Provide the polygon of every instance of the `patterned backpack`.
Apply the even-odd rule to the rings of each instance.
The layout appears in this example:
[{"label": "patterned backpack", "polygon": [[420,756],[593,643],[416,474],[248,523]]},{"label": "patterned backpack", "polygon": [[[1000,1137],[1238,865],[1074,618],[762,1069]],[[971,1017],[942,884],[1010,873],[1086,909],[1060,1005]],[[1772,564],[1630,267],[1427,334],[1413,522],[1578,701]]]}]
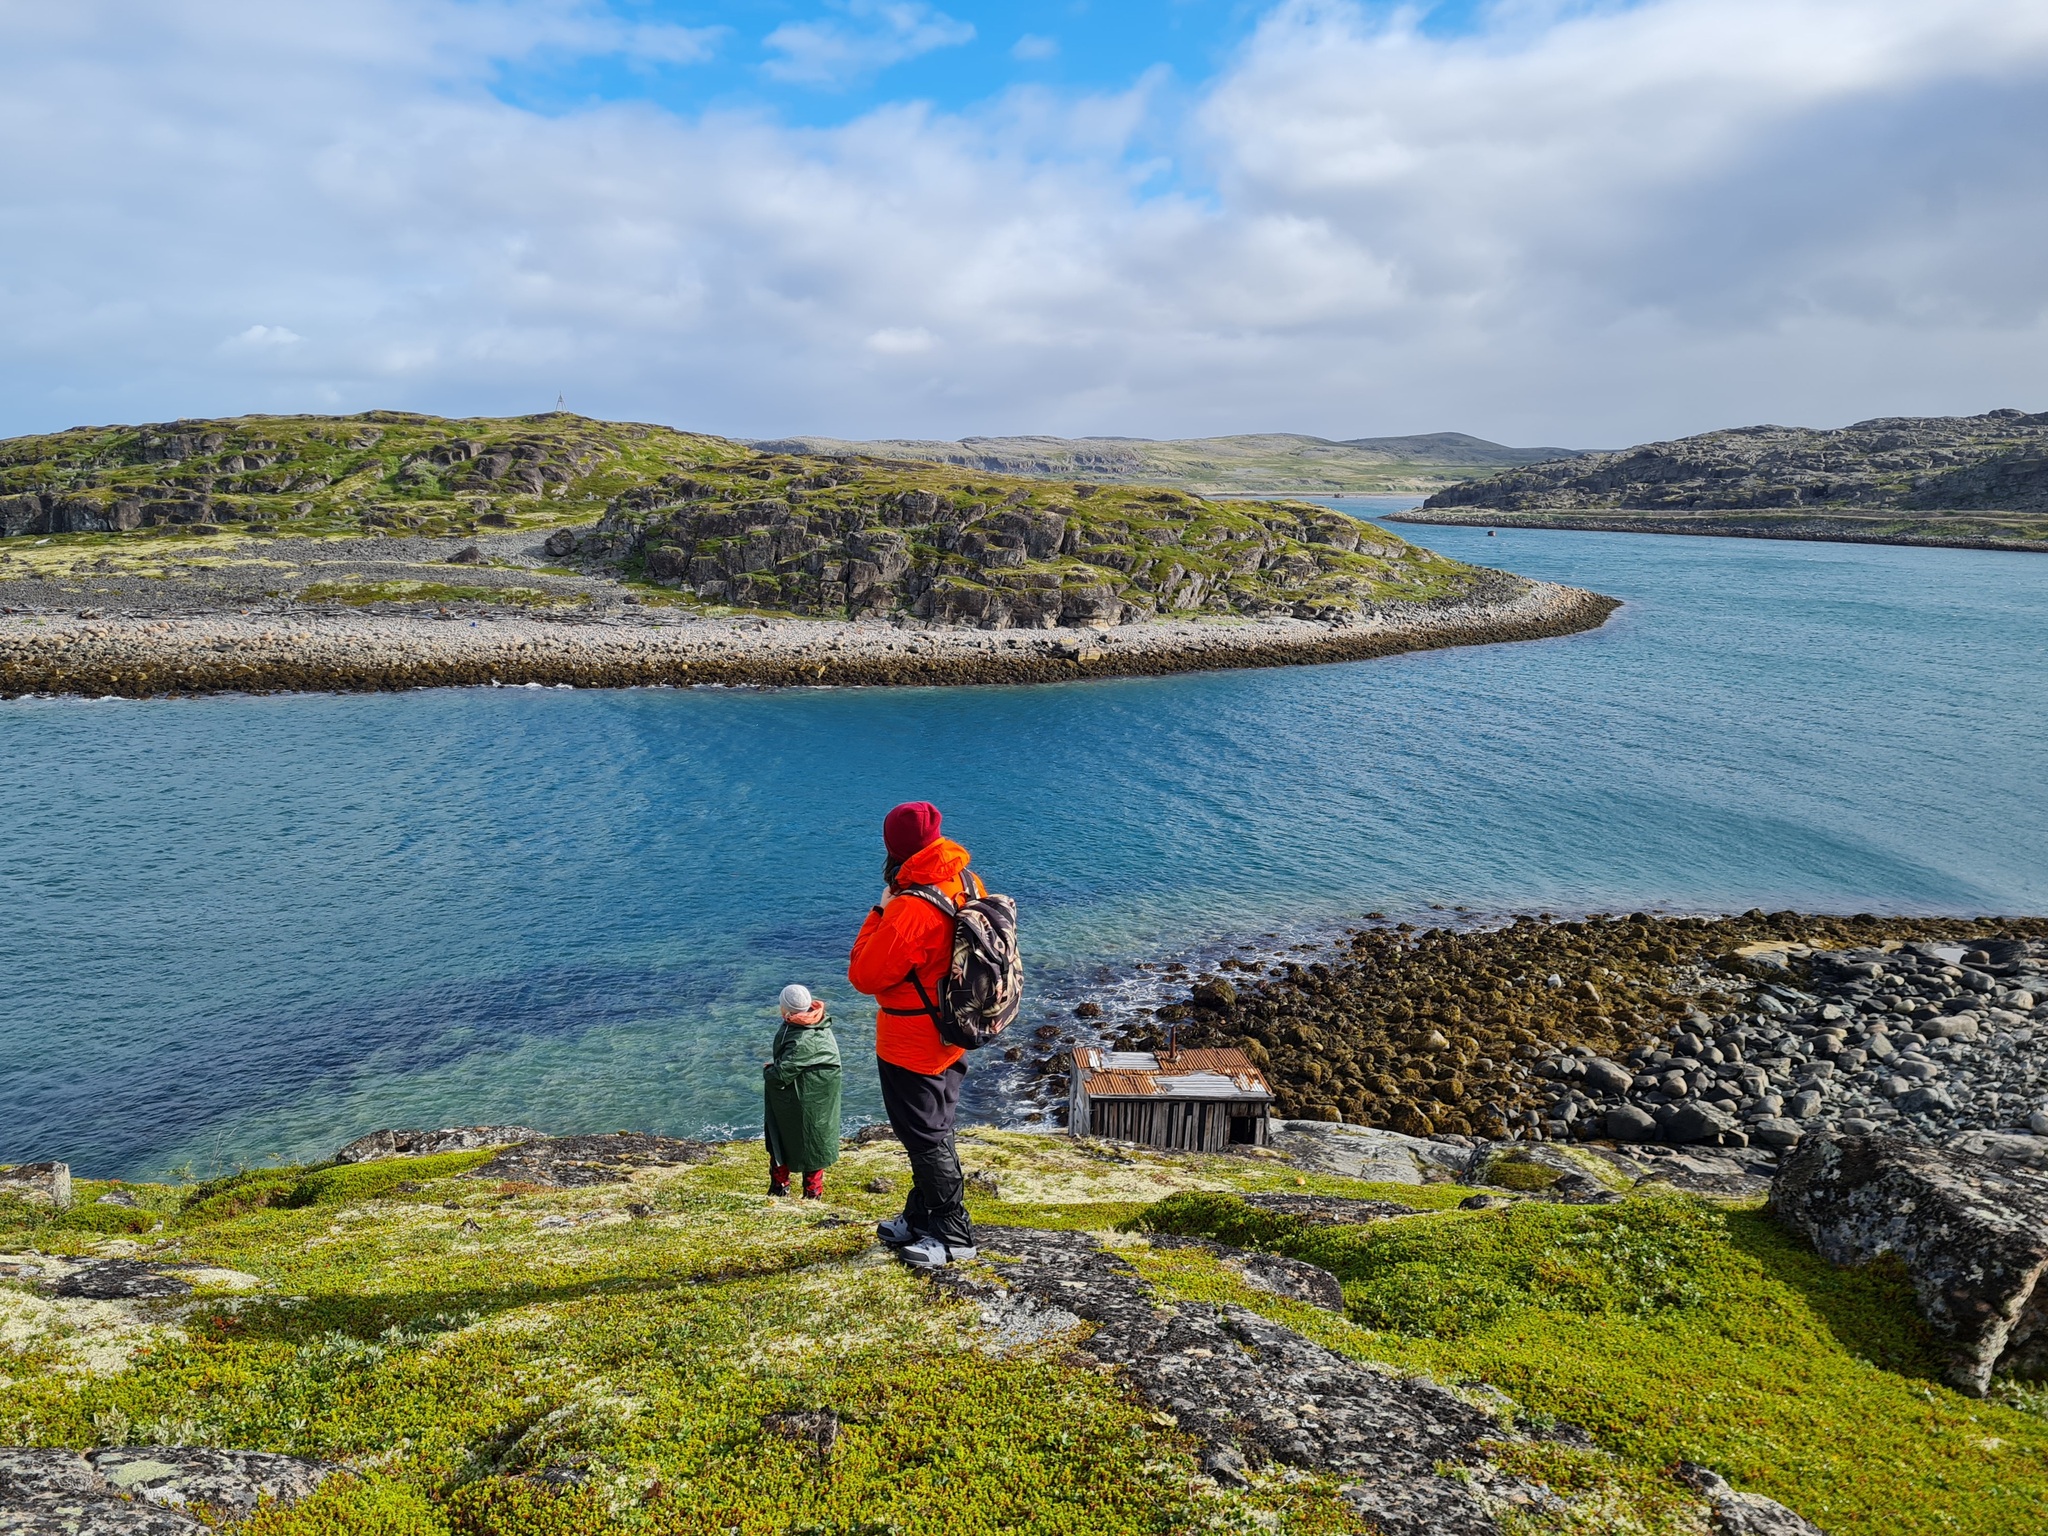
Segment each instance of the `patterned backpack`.
[{"label": "patterned backpack", "polygon": [[972,1051],[992,1043],[1016,1019],[1021,1005],[1023,970],[1016,938],[1016,905],[1009,896],[989,894],[979,877],[970,870],[962,872],[962,899],[958,904],[933,885],[913,885],[902,892],[926,901],[953,921],[952,963],[940,980],[938,999],[933,999],[913,968],[909,978],[943,1040]]}]

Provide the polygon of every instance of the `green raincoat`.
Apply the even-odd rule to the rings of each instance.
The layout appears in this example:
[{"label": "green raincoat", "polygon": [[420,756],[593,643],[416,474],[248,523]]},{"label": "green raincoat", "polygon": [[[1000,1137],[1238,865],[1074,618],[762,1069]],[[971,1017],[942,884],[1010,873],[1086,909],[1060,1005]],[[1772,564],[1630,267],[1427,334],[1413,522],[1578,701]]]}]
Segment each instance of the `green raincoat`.
[{"label": "green raincoat", "polygon": [[817,1024],[807,1027],[784,1021],[774,1039],[771,1062],[764,1067],[764,1103],[767,1147],[773,1163],[798,1172],[815,1172],[834,1165],[839,1159],[842,1077],[840,1050],[829,1014]]}]

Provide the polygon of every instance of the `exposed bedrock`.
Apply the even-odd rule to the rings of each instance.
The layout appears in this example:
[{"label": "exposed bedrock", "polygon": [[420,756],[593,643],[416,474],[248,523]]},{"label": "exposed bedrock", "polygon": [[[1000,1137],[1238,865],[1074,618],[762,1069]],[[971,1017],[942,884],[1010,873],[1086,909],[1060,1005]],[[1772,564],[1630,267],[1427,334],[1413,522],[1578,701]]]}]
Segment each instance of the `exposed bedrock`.
[{"label": "exposed bedrock", "polygon": [[1824,1257],[1837,1264],[1862,1265],[1889,1254],[1906,1267],[1925,1317],[1954,1349],[1947,1379],[1960,1390],[1983,1396],[1995,1372],[2036,1377],[2048,1372],[2048,1203],[2048,1177],[2023,1166],[1952,1150],[1938,1151],[1891,1136],[1811,1135],[1785,1161],[1772,1187],[1772,1205],[1783,1222],[1807,1237]]},{"label": "exposed bedrock", "polygon": [[198,1515],[245,1517],[263,1502],[287,1507],[308,1495],[336,1469],[330,1464],[285,1455],[194,1447],[139,1446],[79,1452],[53,1448],[0,1448],[0,1531],[75,1536],[203,1536],[215,1526]]}]

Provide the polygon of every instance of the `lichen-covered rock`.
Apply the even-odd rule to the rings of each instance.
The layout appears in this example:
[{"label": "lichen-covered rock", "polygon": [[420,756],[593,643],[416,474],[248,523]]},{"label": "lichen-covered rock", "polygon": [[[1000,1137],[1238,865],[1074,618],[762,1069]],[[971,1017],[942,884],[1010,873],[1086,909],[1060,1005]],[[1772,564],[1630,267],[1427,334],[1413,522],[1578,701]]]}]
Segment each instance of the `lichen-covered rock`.
[{"label": "lichen-covered rock", "polygon": [[379,1130],[354,1140],[334,1154],[335,1162],[350,1164],[402,1157],[413,1157],[505,1146],[542,1139],[546,1133],[522,1126],[474,1126],[436,1130]]},{"label": "lichen-covered rock", "polygon": [[1936,1150],[1891,1137],[1816,1134],[1788,1155],[1772,1187],[1772,1206],[1782,1221],[1808,1238],[1821,1254],[1837,1264],[1864,1264],[1886,1253],[1896,1256],[1910,1274],[1923,1314],[1955,1351],[1947,1378],[1959,1389],[1982,1396],[1996,1371],[2035,1375],[2048,1366],[2048,1233],[2048,1176],[1964,1153]]},{"label": "lichen-covered rock", "polygon": [[1682,1462],[1677,1469],[1678,1479],[1706,1497],[1713,1511],[1714,1528],[1722,1536],[1825,1536],[1822,1530],[1782,1504],[1761,1495],[1737,1491],[1723,1477],[1698,1463]]},{"label": "lichen-covered rock", "polygon": [[336,1469],[330,1464],[274,1453],[192,1447],[143,1446],[106,1449],[86,1454],[95,1471],[121,1493],[162,1506],[181,1509],[204,1506],[238,1517],[249,1514],[264,1500],[287,1506],[307,1496]]},{"label": "lichen-covered rock", "polygon": [[50,1293],[60,1297],[102,1300],[136,1300],[176,1298],[189,1294],[193,1288],[190,1282],[167,1270],[145,1262],[125,1259],[87,1260],[54,1284]]},{"label": "lichen-covered rock", "polygon": [[1229,1475],[1248,1462],[1270,1462],[1338,1475],[1347,1500],[1388,1536],[1494,1536],[1500,1529],[1488,1508],[1543,1503],[1547,1492],[1503,1475],[1477,1447],[1504,1432],[1495,1417],[1431,1382],[1399,1377],[1335,1354],[1243,1308],[1188,1303],[1162,1311],[1137,1273],[1085,1234],[981,1227],[981,1248],[999,1279],[990,1281],[956,1267],[937,1272],[935,1283],[995,1315],[1018,1305],[1034,1316],[1050,1312],[1096,1325],[1075,1347],[1105,1366],[1117,1369],[1138,1396],[1221,1456],[1211,1470]]},{"label": "lichen-covered rock", "polygon": [[71,1176],[68,1164],[63,1162],[41,1162],[0,1166],[0,1194],[13,1194],[33,1202],[48,1204],[59,1210],[68,1208],[72,1204]]},{"label": "lichen-covered rock", "polygon": [[336,1469],[329,1464],[276,1454],[203,1448],[147,1446],[104,1449],[86,1453],[54,1448],[0,1448],[0,1533],[13,1536],[199,1536],[213,1528],[185,1511],[200,1508],[235,1519],[250,1514],[263,1500],[286,1507],[302,1499]]},{"label": "lichen-covered rock", "polygon": [[1416,1208],[1391,1201],[1307,1194],[1269,1193],[1250,1193],[1240,1197],[1246,1204],[1263,1211],[1291,1216],[1314,1225],[1360,1225],[1389,1218],[1416,1214]]},{"label": "lichen-covered rock", "polygon": [[467,1176],[482,1179],[499,1179],[553,1187],[578,1188],[626,1181],[643,1168],[709,1162],[716,1150],[705,1143],[638,1133],[621,1133],[544,1138],[511,1147]]}]

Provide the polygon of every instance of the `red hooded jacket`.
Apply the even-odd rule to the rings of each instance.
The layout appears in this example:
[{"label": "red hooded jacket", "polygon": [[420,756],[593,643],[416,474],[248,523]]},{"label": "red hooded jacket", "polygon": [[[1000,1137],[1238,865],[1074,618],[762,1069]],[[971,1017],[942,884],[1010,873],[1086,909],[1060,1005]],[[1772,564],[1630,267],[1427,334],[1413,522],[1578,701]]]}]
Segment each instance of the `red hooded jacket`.
[{"label": "red hooded jacket", "polygon": [[[871,911],[852,947],[847,980],[854,989],[877,999],[876,1054],[883,1061],[925,1075],[941,1075],[964,1056],[965,1051],[944,1041],[929,1014],[887,1011],[922,1009],[922,1000],[908,978],[913,969],[934,1002],[952,958],[953,925],[946,916],[920,897],[897,895],[882,909]],[[930,885],[957,901],[961,898],[963,876],[972,855],[962,846],[941,836],[903,862],[897,876],[897,886]]]}]

